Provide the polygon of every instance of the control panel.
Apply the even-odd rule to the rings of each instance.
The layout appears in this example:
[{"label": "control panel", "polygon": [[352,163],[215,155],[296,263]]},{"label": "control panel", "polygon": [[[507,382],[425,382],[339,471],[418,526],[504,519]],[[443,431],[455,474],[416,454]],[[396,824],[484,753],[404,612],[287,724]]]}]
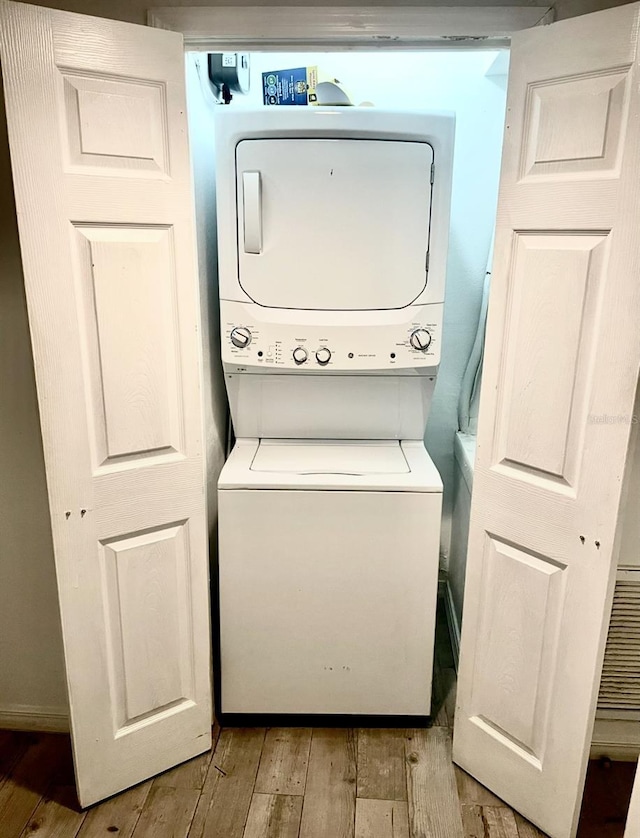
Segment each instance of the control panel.
[{"label": "control panel", "polygon": [[[273,320],[259,320],[257,315],[266,316],[265,308],[222,300],[222,360],[236,371],[285,370],[345,372],[430,368],[439,365],[443,304],[416,305],[392,312],[359,312],[349,321],[341,311],[337,317],[319,312],[275,312]],[[326,318],[334,320],[330,325],[312,322]],[[294,322],[303,320],[304,315],[308,322]]]}]

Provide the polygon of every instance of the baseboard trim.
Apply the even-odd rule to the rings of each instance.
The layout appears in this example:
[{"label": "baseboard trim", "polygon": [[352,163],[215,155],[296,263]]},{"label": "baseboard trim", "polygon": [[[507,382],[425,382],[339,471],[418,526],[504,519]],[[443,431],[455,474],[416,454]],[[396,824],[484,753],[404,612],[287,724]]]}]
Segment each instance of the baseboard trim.
[{"label": "baseboard trim", "polygon": [[43,707],[24,705],[8,705],[0,707],[0,729],[40,732],[69,732],[69,722],[68,713],[65,708],[53,707]]},{"label": "baseboard trim", "polygon": [[429,728],[434,724],[431,715],[379,715],[357,714],[316,714],[258,713],[220,713],[218,717],[222,728],[229,727],[302,727],[355,728],[359,727],[368,728]]},{"label": "baseboard trim", "polygon": [[445,584],[445,594],[444,599],[445,609],[454,659],[456,671],[458,670],[458,663],[459,659],[461,634],[455,610],[451,589],[448,579]]},{"label": "baseboard trim", "polygon": [[640,755],[640,721],[630,720],[626,718],[601,718],[597,714],[594,725],[590,755],[592,759],[606,757],[615,761],[636,761]]}]

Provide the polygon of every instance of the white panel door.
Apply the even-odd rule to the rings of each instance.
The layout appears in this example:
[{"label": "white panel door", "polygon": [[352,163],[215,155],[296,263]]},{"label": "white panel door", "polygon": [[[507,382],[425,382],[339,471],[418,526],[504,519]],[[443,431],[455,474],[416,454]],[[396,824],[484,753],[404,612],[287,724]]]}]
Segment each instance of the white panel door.
[{"label": "white panel door", "polygon": [[472,506],[453,759],[554,838],[567,838],[575,833],[590,742],[615,576],[616,524],[640,359],[640,114],[637,44],[639,6],[635,4],[516,34],[513,38],[505,139]]},{"label": "white panel door", "polygon": [[64,641],[78,791],[82,806],[90,804],[210,748],[211,709],[208,568],[199,362],[198,306],[181,35],[9,2],[0,3],[1,52],[18,219],[41,418]]},{"label": "white panel door", "polygon": [[236,148],[239,278],[243,290],[258,304],[273,307],[318,310],[357,310],[396,309],[410,305],[424,290],[427,280],[427,256],[430,228],[432,146],[427,143],[397,141],[328,139],[243,140]]}]

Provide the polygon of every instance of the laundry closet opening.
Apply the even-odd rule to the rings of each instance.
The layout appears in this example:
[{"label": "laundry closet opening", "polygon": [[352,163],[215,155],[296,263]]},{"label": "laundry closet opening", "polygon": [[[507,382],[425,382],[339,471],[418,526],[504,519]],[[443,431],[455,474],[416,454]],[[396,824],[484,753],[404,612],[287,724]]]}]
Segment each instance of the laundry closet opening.
[{"label": "laundry closet opening", "polygon": [[[371,607],[359,609],[360,621],[372,620],[370,639],[381,649],[390,643],[383,627],[422,610],[434,619],[437,568],[447,571],[450,539],[455,437],[459,427],[459,398],[478,329],[495,220],[503,136],[509,51],[505,49],[407,52],[186,53],[189,128],[196,209],[203,330],[210,522],[218,522],[221,660],[217,699],[221,713],[294,713],[428,714],[429,675],[399,673],[417,694],[415,704],[385,696],[350,701],[354,677],[340,686],[329,674],[321,696],[314,676],[304,677],[305,663],[315,656],[317,670],[331,672],[350,669],[348,640],[337,665],[335,644],[308,629],[307,648],[278,675],[294,612],[287,604],[298,590],[318,591],[295,556],[317,554],[311,574],[332,554],[337,579],[351,567],[349,586],[368,588],[369,602],[384,594],[371,579],[388,574],[388,555],[424,555],[405,572],[409,590],[432,590],[434,603],[411,603],[398,593],[395,605],[386,604],[387,622]],[[288,140],[284,119],[321,109],[354,112],[357,121],[384,111],[386,131],[402,124],[403,114],[427,114],[414,142],[386,142],[337,127],[335,137]],[[439,305],[436,345],[431,379],[415,377],[428,358],[396,357],[408,335],[397,324],[417,318],[423,304]],[[277,538],[269,558],[269,517],[298,515],[296,549],[288,566]],[[261,554],[261,605],[244,615],[242,605],[252,594],[236,588],[238,574],[254,579],[255,570],[238,571],[240,555],[252,555]],[[328,340],[337,361],[321,367],[314,322],[347,326]],[[314,616],[335,609],[332,631],[340,632],[342,616],[334,595],[322,602],[309,592],[303,608]],[[262,646],[236,648],[229,638],[243,637],[251,620],[272,627]],[[430,628],[414,629],[411,644],[417,667],[430,667],[422,649],[431,647]],[[248,367],[230,368],[224,352],[238,326],[252,349],[231,359]],[[304,494],[324,520],[324,546],[319,549],[312,516],[304,526]],[[267,449],[277,468],[258,467],[270,438],[306,440],[305,445]],[[254,546],[234,542],[248,518],[265,531]],[[439,117],[452,127],[443,146],[429,145],[430,117],[434,131]],[[263,694],[265,681],[280,683],[282,694],[258,701],[251,694]],[[243,120],[240,142],[223,124],[230,113]],[[401,440],[422,440],[426,419],[427,458]],[[397,310],[396,321],[372,320],[367,332],[367,316]],[[399,658],[392,649],[378,666],[392,672]],[[375,544],[387,540],[387,559],[375,565]],[[286,333],[288,311],[297,312],[298,332]],[[250,300],[261,336],[257,337],[247,307],[233,300]],[[220,146],[233,142],[235,150],[220,163]],[[222,463],[230,453],[234,436],[240,438],[216,486]],[[352,536],[351,562],[338,558]],[[406,518],[406,531],[395,531],[389,522]],[[365,440],[389,440],[382,447],[361,447]],[[455,116],[452,177],[449,185],[453,121]],[[257,501],[242,505],[238,489]],[[228,424],[225,374],[233,424]],[[404,464],[400,469],[388,466],[393,456]],[[415,246],[428,233],[426,249]],[[470,392],[467,414],[476,408]],[[236,660],[245,668],[234,676]],[[332,438],[344,441],[329,449]]]},{"label": "laundry closet opening", "polygon": [[[195,191],[204,340],[204,381],[208,455],[209,515],[212,529],[217,518],[216,479],[230,449],[227,400],[220,360],[215,151],[215,111],[297,110],[325,105],[404,112],[454,112],[456,120],[442,348],[437,381],[430,408],[424,443],[444,483],[439,565],[446,574],[445,600],[454,650],[457,657],[462,616],[484,335],[504,127],[509,50],[504,48],[413,51],[378,50],[374,51],[213,53],[186,52],[189,129]],[[636,728],[638,697],[632,682],[638,668],[628,668],[637,647],[636,637],[624,621],[630,603],[636,603],[638,582],[637,529],[632,515],[622,516],[623,528],[614,608],[592,749],[593,754],[635,755],[640,746]],[[315,254],[320,264],[327,246],[314,215],[314,194],[309,195],[303,212],[289,220],[291,241]],[[303,273],[297,280],[297,305],[324,298],[317,277]],[[630,493],[628,503],[632,506],[638,495],[639,456],[635,427],[629,455]],[[307,470],[316,471],[342,452],[319,448],[304,455],[314,463]],[[349,283],[348,273],[331,292],[350,307],[357,283]],[[394,304],[396,278],[390,275],[384,298]],[[260,276],[253,290],[258,302],[263,291]],[[625,668],[614,663],[622,656]],[[355,460],[366,456],[363,448]]]},{"label": "laundry closet opening", "polygon": [[[221,447],[226,425],[226,397],[220,368],[215,187],[215,109],[299,109],[303,101],[407,112],[454,112],[456,121],[442,354],[426,435],[426,446],[442,477],[445,489],[440,553],[445,569],[449,552],[454,464],[454,438],[459,429],[458,406],[461,388],[478,329],[487,264],[494,228],[503,135],[509,51],[505,49],[349,52],[223,53],[187,52],[186,57],[190,140],[196,203],[201,292],[205,337],[204,375],[210,462],[209,475],[219,474]],[[321,257],[325,244],[314,220],[314,196],[310,194],[304,212],[290,222],[290,238]],[[231,102],[223,104],[227,91],[220,88],[222,79],[231,85]],[[388,293],[392,300],[396,278],[388,276]],[[301,275],[298,281],[302,295],[310,279]],[[209,486],[210,505],[215,502],[215,483]]]}]

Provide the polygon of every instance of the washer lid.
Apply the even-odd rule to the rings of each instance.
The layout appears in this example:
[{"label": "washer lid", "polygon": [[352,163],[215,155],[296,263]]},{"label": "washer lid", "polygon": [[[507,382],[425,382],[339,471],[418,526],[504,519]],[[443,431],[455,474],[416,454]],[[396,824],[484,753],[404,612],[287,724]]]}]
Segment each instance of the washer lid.
[{"label": "washer lid", "polygon": [[309,490],[442,492],[442,480],[421,441],[371,441],[277,440],[239,439],[220,474],[218,489],[252,489]]},{"label": "washer lid", "polygon": [[305,442],[286,440],[261,440],[250,467],[252,471],[299,474],[297,475],[332,475],[408,474],[410,470],[400,444],[396,441],[353,441],[349,442],[317,440]]}]

